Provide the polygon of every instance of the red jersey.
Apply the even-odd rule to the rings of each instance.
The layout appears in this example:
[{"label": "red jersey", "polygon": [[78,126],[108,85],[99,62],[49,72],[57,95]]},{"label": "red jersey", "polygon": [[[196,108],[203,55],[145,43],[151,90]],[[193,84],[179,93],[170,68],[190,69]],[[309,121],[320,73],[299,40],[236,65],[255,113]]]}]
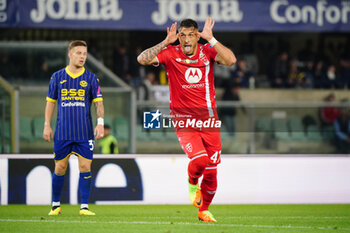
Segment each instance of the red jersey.
[{"label": "red jersey", "polygon": [[186,114],[202,118],[217,117],[216,108],[214,83],[213,66],[217,53],[215,49],[208,44],[198,44],[196,54],[190,57],[184,54],[181,48],[181,45],[174,46],[170,45],[163,49],[157,56],[158,62],[164,65],[166,70],[169,83],[170,95],[170,108],[174,114]]}]

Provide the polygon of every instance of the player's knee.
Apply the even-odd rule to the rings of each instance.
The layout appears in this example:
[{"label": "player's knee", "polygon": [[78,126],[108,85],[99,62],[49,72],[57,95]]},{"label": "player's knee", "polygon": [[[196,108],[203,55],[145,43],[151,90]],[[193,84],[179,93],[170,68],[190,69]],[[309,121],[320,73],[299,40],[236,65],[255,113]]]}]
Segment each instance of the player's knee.
[{"label": "player's knee", "polygon": [[200,157],[191,161],[193,164],[194,162],[194,165],[202,168],[203,166],[204,168],[207,167],[210,162],[210,160],[207,156],[203,156],[201,157]]},{"label": "player's knee", "polygon": [[67,165],[62,163],[56,163],[55,168],[55,173],[58,175],[64,175],[67,169]]},{"label": "player's knee", "polygon": [[209,162],[209,160],[207,156],[203,156],[198,158],[197,158],[191,161],[190,162],[188,168],[188,172],[193,175],[197,177],[200,177],[203,173]]},{"label": "player's knee", "polygon": [[91,166],[88,164],[80,164],[79,167],[79,171],[82,172],[89,172],[91,170]]}]

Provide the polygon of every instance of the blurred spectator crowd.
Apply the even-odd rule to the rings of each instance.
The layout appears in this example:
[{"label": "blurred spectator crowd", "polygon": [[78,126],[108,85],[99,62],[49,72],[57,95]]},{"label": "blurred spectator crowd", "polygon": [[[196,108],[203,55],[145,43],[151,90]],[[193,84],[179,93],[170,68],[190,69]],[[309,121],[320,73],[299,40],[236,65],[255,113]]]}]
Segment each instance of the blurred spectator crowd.
[{"label": "blurred spectator crowd", "polygon": [[336,61],[329,59],[329,58],[323,49],[316,52],[312,51],[312,41],[308,40],[305,44],[305,47],[299,52],[295,58],[291,57],[287,50],[283,50],[279,52],[272,65],[269,74],[271,87],[282,88],[296,88],[311,89],[315,88],[322,89],[342,89],[350,87],[350,46],[346,45],[342,48],[335,49],[331,43],[330,48],[326,51],[332,51],[339,54]]},{"label": "blurred spectator crowd", "polygon": [[[290,45],[277,45],[278,49],[274,52],[266,50],[266,56],[264,57],[247,49],[233,50],[238,58],[238,62],[233,67],[228,67],[215,64],[214,69],[216,87],[231,89],[232,86],[238,86],[241,88],[273,88],[306,89],[345,89],[350,88],[350,43],[338,45],[330,43],[326,49],[321,48],[317,51],[312,51],[312,40],[307,40],[303,48],[297,52],[295,56],[291,56],[289,51],[292,49]],[[136,58],[145,48],[138,46],[132,51],[125,45],[119,45],[114,54],[114,64],[113,69],[116,74],[133,87],[138,87],[143,84],[146,79],[148,72],[153,74],[152,84],[167,84],[163,67],[143,67],[138,64]],[[267,66],[262,69],[258,67],[263,65]],[[260,73],[265,71],[265,74]]]},{"label": "blurred spectator crowd", "polygon": [[335,135],[333,142],[337,149],[337,152],[341,153],[350,154],[350,114],[348,106],[348,99],[343,99],[339,102],[344,106],[337,107],[333,105],[336,101],[335,95],[332,93],[325,97],[324,102],[325,100],[325,106],[321,108],[319,112],[319,116],[321,124],[321,130],[326,131],[330,129],[334,130]]},{"label": "blurred spectator crowd", "polygon": [[[292,46],[285,42],[279,44],[272,42],[268,44],[258,43],[254,48],[243,43],[233,49],[239,61],[231,67],[215,65],[214,70],[216,87],[223,88],[230,88],[237,85],[241,88],[276,88],[319,89],[341,89],[350,88],[350,43],[341,43],[331,42],[315,51],[312,40],[306,40],[304,46],[298,51]],[[64,50],[58,57],[57,51],[41,52],[29,51],[22,53],[0,49],[0,65],[1,75],[10,79],[25,79],[33,81],[47,80],[53,72],[61,68],[66,61],[66,55]],[[156,84],[167,85],[166,75],[163,66],[155,67],[151,66],[145,67],[138,64],[137,57],[145,48],[140,46],[130,46],[125,42],[117,44],[112,53],[113,62],[109,62],[109,68],[123,80],[134,88],[145,87]],[[98,48],[98,43],[89,42],[89,52],[102,62],[107,63],[102,51]],[[150,75],[154,78],[146,78]],[[294,52],[293,57],[290,51]]]}]

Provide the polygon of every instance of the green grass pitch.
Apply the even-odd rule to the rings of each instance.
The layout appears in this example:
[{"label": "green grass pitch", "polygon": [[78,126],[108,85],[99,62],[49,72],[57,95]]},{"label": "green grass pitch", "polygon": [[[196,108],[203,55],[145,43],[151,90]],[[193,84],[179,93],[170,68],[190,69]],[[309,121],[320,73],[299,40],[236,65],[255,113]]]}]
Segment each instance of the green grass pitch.
[{"label": "green grass pitch", "polygon": [[97,216],[78,216],[79,206],[71,205],[62,205],[62,214],[58,216],[47,216],[50,206],[34,206],[16,205],[0,206],[0,233],[38,233],[45,232],[54,233],[58,232],[71,233],[99,232],[103,233],[116,232],[136,233],[141,232],[183,233],[192,232],[225,233],[229,232],[246,233],[250,232],[259,233],[287,233],[314,232],[335,233],[350,232],[350,204],[345,205],[211,205],[211,211],[219,223],[205,223],[198,221],[195,208],[190,205],[90,205],[90,209],[96,212]]}]

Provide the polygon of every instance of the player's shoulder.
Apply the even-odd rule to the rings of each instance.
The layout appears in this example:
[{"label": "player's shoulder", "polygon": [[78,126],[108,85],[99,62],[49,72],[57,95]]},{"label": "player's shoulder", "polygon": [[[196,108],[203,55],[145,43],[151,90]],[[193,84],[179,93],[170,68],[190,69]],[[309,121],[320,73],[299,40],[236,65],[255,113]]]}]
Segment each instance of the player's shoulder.
[{"label": "player's shoulder", "polygon": [[85,68],[84,74],[88,79],[93,80],[97,79],[97,75],[94,73],[86,69]]},{"label": "player's shoulder", "polygon": [[181,51],[181,44],[176,45],[172,46],[172,50],[179,52]]},{"label": "player's shoulder", "polygon": [[179,49],[179,45],[169,45],[165,47],[164,47],[162,51],[167,52],[174,52],[178,50]]},{"label": "player's shoulder", "polygon": [[181,56],[182,52],[181,53],[182,49],[181,51],[181,45],[168,45],[168,46],[164,48],[162,52],[166,55],[167,55],[168,58],[173,58]]},{"label": "player's shoulder", "polygon": [[84,67],[85,71],[84,69],[84,75],[92,76],[96,76],[94,73],[85,68]]},{"label": "player's shoulder", "polygon": [[53,73],[53,75],[58,76],[58,75],[62,75],[63,73],[67,73],[66,72],[65,68],[63,68]]},{"label": "player's shoulder", "polygon": [[208,43],[205,44],[199,44],[201,50],[206,51],[208,51],[214,48]]}]

